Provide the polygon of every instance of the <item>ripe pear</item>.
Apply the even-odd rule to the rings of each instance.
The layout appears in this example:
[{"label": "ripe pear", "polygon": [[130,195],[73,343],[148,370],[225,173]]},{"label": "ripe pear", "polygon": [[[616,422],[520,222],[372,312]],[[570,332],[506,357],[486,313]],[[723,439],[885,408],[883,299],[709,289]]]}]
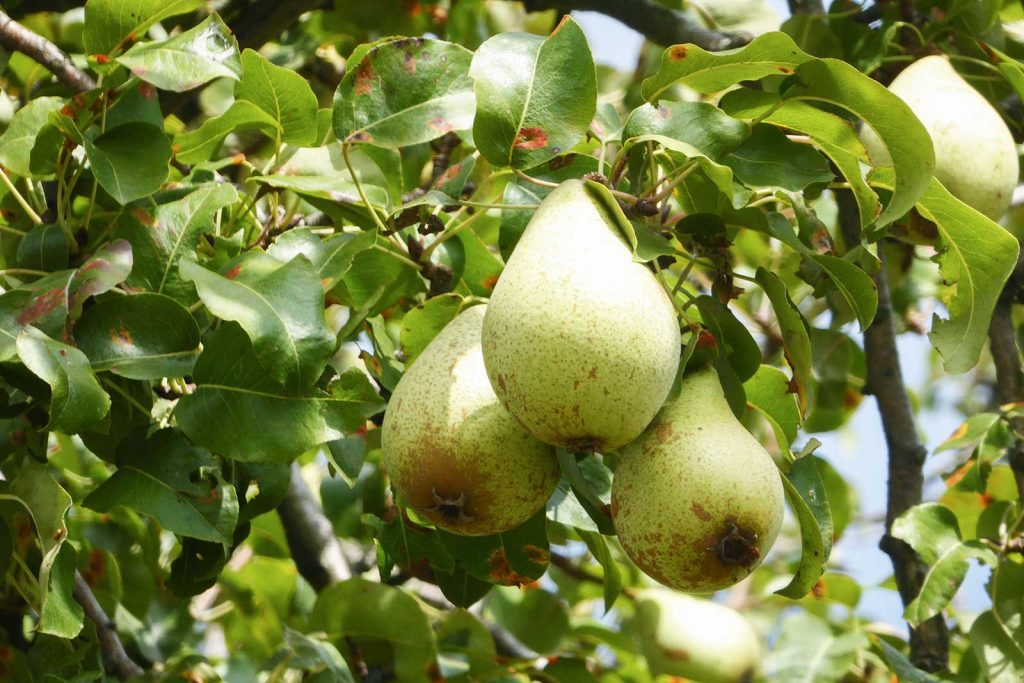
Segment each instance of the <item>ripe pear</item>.
[{"label": "ripe pear", "polygon": [[559,469],[553,448],[533,437],[507,413],[494,394],[486,374],[480,348],[480,337],[486,306],[475,306],[459,314],[435,337],[400,379],[386,409],[381,435],[382,465],[403,502],[440,528],[463,535],[487,535],[506,531],[522,524],[544,506],[559,481]]},{"label": "ripe pear", "polygon": [[654,416],[672,387],[680,356],[680,331],[674,307],[651,271],[633,260],[632,252],[607,209],[581,180],[568,180],[549,194],[529,223],[493,291],[483,329],[483,352],[488,375],[502,404],[540,440],[575,451],[613,450],[636,438]]},{"label": "ripe pear", "polygon": [[652,675],[667,674],[705,683],[752,683],[758,675],[762,654],[761,640],[746,619],[736,610],[707,600],[659,589],[654,589],[640,593],[635,612],[635,634]]},{"label": "ripe pear", "polygon": [[734,416],[729,407],[715,371],[707,367],[683,379],[679,398],[664,408],[640,438],[622,451],[612,485],[612,512],[615,528],[624,550],[642,571],[666,586],[689,593],[709,593],[731,586],[746,577],[760,563],[779,533],[784,513],[784,492],[779,472],[769,454]]},{"label": "ripe pear", "polygon": [[[894,79],[888,89],[905,101],[924,126],[931,137],[936,157],[935,176],[950,193],[993,220],[1001,218],[1010,204],[1013,191],[1018,181],[1019,167],[1017,149],[1008,127],[993,106],[957,73],[946,58],[939,56],[927,56],[911,64]],[[879,138],[869,127],[863,127],[860,136],[873,161],[879,165],[891,165],[891,157]]]}]

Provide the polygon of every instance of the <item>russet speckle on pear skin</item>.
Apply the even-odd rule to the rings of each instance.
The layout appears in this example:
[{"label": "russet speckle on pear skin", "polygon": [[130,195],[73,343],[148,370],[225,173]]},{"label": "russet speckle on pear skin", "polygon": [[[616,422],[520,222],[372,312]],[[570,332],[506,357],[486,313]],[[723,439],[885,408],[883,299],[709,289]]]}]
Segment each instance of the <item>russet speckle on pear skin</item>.
[{"label": "russet speckle on pear skin", "polygon": [[480,336],[486,306],[475,306],[461,313],[439,333],[406,371],[390,399],[382,427],[382,464],[401,500],[437,526],[463,535],[486,535],[506,531],[522,524],[543,507],[558,483],[559,469],[552,447],[534,438],[503,409],[487,378],[480,350]]},{"label": "russet speckle on pear skin", "polygon": [[[906,103],[928,131],[933,143],[936,161],[935,176],[951,194],[993,220],[1001,218],[1009,206],[1020,174],[1017,149],[1007,125],[992,105],[964,79],[959,75],[945,57],[932,55],[922,58],[909,66],[894,79],[889,89]],[[866,126],[861,132],[861,138],[873,161],[880,165],[891,164],[891,158],[878,136]]]},{"label": "russet speckle on pear skin", "polygon": [[606,212],[580,180],[569,180],[551,192],[534,215],[500,277],[490,301],[483,329],[483,355],[493,388],[508,411],[542,441],[577,451],[617,449],[638,436],[660,408],[673,383],[680,356],[680,330],[673,305],[653,274],[633,258],[631,251]]},{"label": "russet speckle on pear skin", "polygon": [[784,510],[784,493],[780,474],[769,454],[732,414],[714,369],[706,368],[684,378],[679,398],[664,408],[641,437],[622,450],[612,486],[612,514],[619,539],[628,555],[645,573],[666,586],[688,593],[709,593],[731,586],[749,575],[762,560],[780,531]]}]

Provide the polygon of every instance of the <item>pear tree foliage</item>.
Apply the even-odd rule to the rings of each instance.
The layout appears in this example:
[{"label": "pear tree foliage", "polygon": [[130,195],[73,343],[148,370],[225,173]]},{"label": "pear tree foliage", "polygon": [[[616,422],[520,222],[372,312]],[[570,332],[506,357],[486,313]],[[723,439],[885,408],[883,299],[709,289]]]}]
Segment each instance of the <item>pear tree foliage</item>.
[{"label": "pear tree foliage", "polygon": [[[690,41],[643,45],[634,69],[595,64],[596,39],[568,10],[594,3],[496,0],[277,2],[262,0],[67,0],[4,3],[0,25],[0,680],[537,681],[991,681],[1024,681],[1024,376],[1019,349],[1020,142],[1024,139],[1024,10],[1016,0],[792,3],[784,21],[762,0],[597,2],[641,30],[650,16],[668,18],[649,37],[683,31]],[[838,457],[815,434],[860,443],[853,415],[885,427],[890,468],[873,473],[875,488],[889,493],[886,520],[868,519]],[[927,335],[929,386],[903,386],[896,337]],[[887,578],[869,585],[850,566],[865,536],[881,540]],[[920,433],[918,412],[937,403],[963,417],[951,436]],[[898,607],[881,620],[864,596],[870,589]],[[973,566],[984,584],[961,590]]]}]

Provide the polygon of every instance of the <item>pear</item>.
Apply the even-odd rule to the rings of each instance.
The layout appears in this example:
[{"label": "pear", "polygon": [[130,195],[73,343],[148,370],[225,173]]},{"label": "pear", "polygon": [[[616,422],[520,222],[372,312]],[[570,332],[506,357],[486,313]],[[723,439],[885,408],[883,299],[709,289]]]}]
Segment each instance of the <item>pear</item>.
[{"label": "pear", "polygon": [[547,196],[529,223],[493,291],[483,328],[483,352],[488,375],[503,406],[540,440],[575,451],[613,450],[636,438],[654,416],[672,387],[680,356],[680,331],[674,307],[652,272],[635,260],[609,211],[580,180],[564,181]]},{"label": "pear", "polygon": [[731,586],[746,577],[759,564],[779,533],[784,513],[784,493],[779,471],[768,453],[734,416],[729,407],[715,371],[707,367],[683,379],[679,398],[664,408],[640,438],[622,450],[612,486],[612,514],[616,531],[624,550],[642,571],[666,586],[689,593],[709,593]]},{"label": "pear", "polygon": [[475,306],[459,314],[435,337],[398,382],[386,410],[381,433],[382,464],[402,502],[439,527],[462,535],[487,535],[506,531],[522,524],[543,507],[559,481],[559,469],[553,448],[533,437],[507,413],[494,394],[486,374],[480,348],[480,337],[486,306]]},{"label": "pear", "polygon": [[[1009,206],[1019,175],[1019,167],[1017,149],[1007,125],[989,102],[957,73],[946,58],[939,56],[927,56],[913,63],[894,79],[888,89],[905,101],[930,134],[936,157],[935,176],[950,193],[993,220],[1000,219]],[[861,138],[874,163],[878,165],[891,165],[891,158],[878,136],[868,126],[861,130]]]},{"label": "pear", "polygon": [[634,625],[637,639],[652,675],[664,674],[690,679],[704,683],[752,683],[758,675],[762,656],[761,640],[746,619],[736,610],[710,601],[659,589],[642,591],[637,602]]}]

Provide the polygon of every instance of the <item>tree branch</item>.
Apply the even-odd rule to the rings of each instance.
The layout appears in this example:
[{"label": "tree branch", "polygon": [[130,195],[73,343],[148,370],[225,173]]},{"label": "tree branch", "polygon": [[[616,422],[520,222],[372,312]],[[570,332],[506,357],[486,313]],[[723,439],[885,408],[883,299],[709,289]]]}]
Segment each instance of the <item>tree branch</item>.
[{"label": "tree branch", "polygon": [[293,462],[289,486],[284,498],[278,508],[278,512],[292,556],[300,573],[318,593],[329,585],[352,578],[352,573],[330,522],[302,477],[300,467]]},{"label": "tree branch", "polygon": [[522,0],[528,12],[553,9],[569,12],[575,10],[599,12],[617,20],[640,33],[654,43],[665,46],[683,43],[692,43],[711,52],[740,47],[749,43],[753,37],[745,33],[726,33],[704,28],[684,13],[664,6],[652,0]]},{"label": "tree branch", "polygon": [[0,9],[0,45],[10,50],[21,52],[41,65],[55,75],[58,80],[77,93],[88,91],[97,86],[92,78],[76,67],[70,57],[51,42],[29,30],[15,21],[5,12]]},{"label": "tree branch", "polygon": [[822,0],[788,0],[788,4],[791,14],[796,15],[800,14],[813,15],[824,15],[825,11]]},{"label": "tree branch", "polygon": [[108,660],[112,672],[120,681],[143,675],[145,671],[128,656],[118,636],[114,622],[108,617],[89,586],[80,573],[76,571],[73,595],[75,599],[83,608],[85,614],[95,625],[101,649]]},{"label": "tree branch", "polygon": [[[912,507],[922,502],[923,477],[922,468],[927,452],[919,440],[910,401],[903,379],[892,316],[892,308],[888,284],[884,267],[873,277],[878,293],[878,308],[874,321],[864,334],[864,346],[867,364],[867,381],[865,392],[875,396],[882,422],[888,453],[887,507],[885,532],[879,547],[890,556],[899,593],[904,606],[908,604],[919,594],[928,567],[908,544],[890,535],[894,520]],[[932,672],[945,668],[948,662],[949,636],[943,617],[940,613],[910,630],[911,660],[921,669]],[[839,222],[847,250],[859,244],[861,239],[858,210],[850,191],[836,191],[839,208]]]},{"label": "tree branch", "polygon": [[[994,310],[989,329],[990,352],[993,358],[997,378],[996,389],[998,401],[1002,404],[1024,401],[1024,371],[1021,364],[1021,354],[1012,317],[1012,308],[1024,286],[1024,254],[1021,255],[1014,271],[1005,285]],[[1013,472],[1020,500],[1024,503],[1024,441],[1015,434],[1024,434],[1024,417],[1013,417],[1010,423],[1015,435],[1007,453],[1010,467]]]}]

